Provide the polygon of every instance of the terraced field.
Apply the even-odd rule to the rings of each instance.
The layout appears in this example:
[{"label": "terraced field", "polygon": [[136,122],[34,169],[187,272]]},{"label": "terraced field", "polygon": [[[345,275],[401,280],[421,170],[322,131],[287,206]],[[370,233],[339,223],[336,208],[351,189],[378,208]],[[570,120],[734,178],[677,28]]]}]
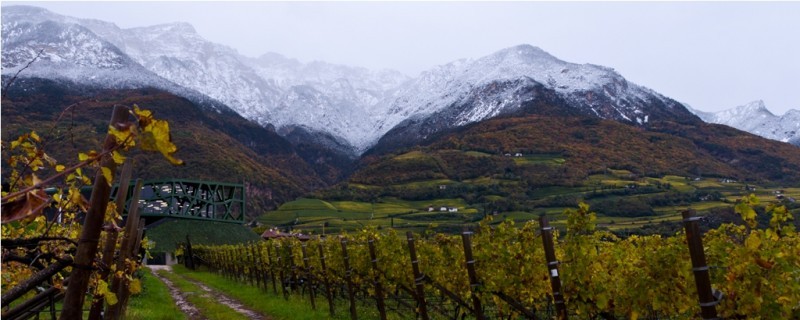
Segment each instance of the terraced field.
[{"label": "terraced field", "polygon": [[[609,169],[603,174],[595,174],[588,177],[582,185],[538,187],[528,191],[525,200],[536,205],[524,210],[498,210],[496,204],[517,201],[507,194],[488,194],[481,196],[480,201],[466,202],[465,197],[439,198],[433,196],[427,200],[411,200],[394,197],[379,197],[370,202],[360,201],[331,201],[303,198],[285,204],[277,210],[266,213],[259,218],[259,222],[269,226],[278,226],[317,234],[356,230],[368,226],[403,228],[418,231],[433,229],[440,231],[457,231],[465,224],[471,224],[488,217],[495,223],[509,219],[518,222],[529,221],[545,213],[556,227],[565,225],[564,210],[576,207],[579,200],[586,201],[601,210],[604,203],[618,204],[620,212],[608,211],[598,211],[598,226],[616,231],[635,230],[644,226],[680,221],[680,211],[690,208],[704,214],[720,208],[731,207],[737,198],[750,193],[755,193],[766,203],[777,202],[776,193],[778,189],[785,198],[800,199],[800,188],[766,188],[715,178],[692,178],[670,175],[659,177],[638,177],[627,170]],[[399,190],[416,190],[425,188],[442,191],[452,188],[466,189],[478,186],[508,186],[520,182],[492,177],[479,177],[460,181],[445,179],[437,179],[409,182],[391,186]],[[647,214],[639,216],[621,216],[632,204],[649,204],[644,210]],[[558,162],[557,156],[537,155],[529,157],[519,157],[519,161]],[[410,152],[396,157],[402,159],[418,159],[428,157],[420,152]],[[384,187],[362,184],[349,186],[366,190],[378,190]],[[473,156],[489,157],[494,155],[470,151]]]}]

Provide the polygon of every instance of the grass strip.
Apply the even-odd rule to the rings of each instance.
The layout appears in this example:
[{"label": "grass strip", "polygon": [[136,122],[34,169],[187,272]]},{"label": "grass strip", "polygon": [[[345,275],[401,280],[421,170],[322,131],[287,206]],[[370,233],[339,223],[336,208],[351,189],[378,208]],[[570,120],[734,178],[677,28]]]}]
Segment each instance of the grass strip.
[{"label": "grass strip", "polygon": [[203,316],[211,320],[236,319],[248,319],[246,316],[225,305],[219,303],[209,294],[196,285],[179,276],[165,270],[159,270],[158,274],[170,280],[184,295],[187,301],[194,305]]},{"label": "grass strip", "polygon": [[142,284],[142,293],[131,297],[126,312],[125,319],[138,320],[147,320],[151,319],[158,320],[182,320],[187,319],[185,315],[176,305],[166,285],[151,274],[149,270],[144,270],[141,280]]},{"label": "grass strip", "polygon": [[[336,313],[333,317],[327,312],[328,308],[327,301],[323,296],[316,296],[316,310],[313,310],[307,296],[291,295],[287,301],[281,294],[276,295],[271,291],[266,291],[250,285],[229,279],[203,268],[193,271],[175,264],[172,271],[193,280],[201,282],[209,287],[219,291],[232,298],[237,300],[248,308],[267,315],[276,320],[310,320],[323,319],[350,320],[348,302],[340,299],[335,300],[335,309]],[[374,303],[363,304],[359,302],[356,307],[359,318],[368,319],[378,319],[379,315]],[[399,315],[390,313],[386,316],[390,319],[405,319]]]}]

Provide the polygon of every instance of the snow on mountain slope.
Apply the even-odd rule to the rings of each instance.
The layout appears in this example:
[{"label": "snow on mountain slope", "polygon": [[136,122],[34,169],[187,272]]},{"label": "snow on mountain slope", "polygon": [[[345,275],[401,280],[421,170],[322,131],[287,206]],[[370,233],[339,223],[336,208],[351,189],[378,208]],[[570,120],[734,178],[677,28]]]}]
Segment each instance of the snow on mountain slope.
[{"label": "snow on mountain slope", "polygon": [[365,69],[315,62],[306,64],[274,54],[266,54],[258,58],[248,58],[239,54],[234,49],[207,41],[198,34],[191,25],[184,22],[125,30],[102,27],[94,31],[103,35],[148,69],[163,77],[180,85],[200,91],[225,103],[245,117],[256,121],[263,125],[272,124],[279,129],[295,126],[328,133],[353,146],[351,153],[357,153],[368,142],[362,132],[368,132],[370,112],[375,104],[407,77],[395,71],[372,72]]},{"label": "snow on mountain slope", "polygon": [[[4,16],[2,25],[3,69],[4,74],[15,73],[24,67],[40,53],[39,61],[31,66],[26,72],[47,77],[59,77],[74,80],[90,81],[94,79],[118,82],[135,81],[140,78],[143,82],[149,72],[139,66],[120,50],[82,26],[52,21],[44,21],[36,23],[9,19]],[[107,73],[117,73],[121,76],[112,79],[98,79]]]},{"label": "snow on mountain slope", "polygon": [[2,74],[10,76],[15,74],[38,56],[37,60],[28,67],[21,76],[26,77],[40,77],[50,79],[59,79],[104,88],[130,88],[153,87],[160,88],[191,99],[205,106],[215,108],[224,108],[222,104],[196,91],[182,87],[159,76],[145,68],[109,41],[93,32],[87,26],[95,28],[117,28],[113,24],[92,20],[82,20],[56,15],[40,8],[25,6],[2,7]]},{"label": "snow on mountain slope", "polygon": [[697,110],[692,110],[706,122],[726,125],[761,136],[766,138],[800,145],[800,111],[792,109],[781,116],[776,116],[767,109],[763,101],[757,100],[741,106],[730,109],[717,112],[705,112]]},{"label": "snow on mountain slope", "polygon": [[354,147],[353,153],[361,152],[375,139],[363,133],[371,131],[371,116],[379,116],[380,112],[379,103],[409,77],[393,70],[372,71],[362,68],[337,65],[317,61],[304,64],[276,53],[269,53],[254,59],[247,59],[248,63],[260,77],[283,93],[273,108],[273,112],[276,116],[273,120],[277,127],[299,126],[329,133],[343,138]]},{"label": "snow on mountain slope", "polygon": [[[42,45],[49,48],[44,63],[37,63],[33,69],[40,73],[50,71],[73,78],[99,78],[98,83],[130,82],[187,88],[219,100],[244,116],[263,125],[273,124],[281,132],[291,132],[294,128],[326,133],[337,140],[334,146],[350,145],[348,152],[355,156],[374,145],[383,135],[405,121],[425,118],[438,113],[446,116],[438,120],[436,130],[463,125],[518,110],[526,102],[549,90],[579,113],[640,125],[659,119],[695,121],[696,117],[680,104],[649,89],[630,83],[612,69],[595,65],[564,62],[536,47],[522,45],[504,49],[482,58],[457,61],[433,68],[413,80],[395,71],[375,71],[320,62],[303,63],[271,52],[256,58],[244,57],[231,48],[205,40],[187,23],[176,23],[122,30],[112,23],[61,16],[39,8],[23,6],[5,6],[3,10],[3,73],[7,74],[22,67]],[[57,26],[50,34],[42,34],[42,30],[53,24]],[[64,34],[59,39],[47,40],[57,34]]]},{"label": "snow on mountain slope", "polygon": [[[40,24],[55,24],[83,30],[88,35],[75,38],[92,38],[109,48],[137,72],[107,72],[102,81],[114,82],[113,75],[123,78],[146,78],[153,82],[165,81],[200,92],[225,104],[245,117],[264,125],[273,124],[277,127],[301,127],[307,130],[326,132],[352,146],[348,152],[355,154],[371,142],[364,134],[370,125],[370,115],[376,114],[376,104],[409,78],[396,71],[376,71],[317,62],[305,64],[274,54],[268,54],[258,58],[247,58],[228,47],[205,40],[187,23],[176,23],[128,29],[122,29],[111,23],[61,16],[40,8],[25,6],[5,6],[3,10],[3,59],[11,55],[6,49],[6,40],[21,43],[19,51],[36,52],[28,43],[17,38],[22,32],[42,36],[34,26]],[[94,72],[88,69],[113,70],[91,61],[74,70],[64,63],[52,68],[57,74],[48,74],[51,78],[67,73],[72,74],[72,78],[80,78]],[[4,64],[4,73],[11,73],[25,65],[34,55],[14,52],[15,58]],[[89,60],[108,55],[96,50],[76,50]],[[63,56],[62,61],[78,61],[70,56]],[[64,47],[69,47],[67,39],[58,39]],[[151,73],[160,76],[163,80],[151,80]],[[35,69],[44,69],[44,63],[37,63]],[[145,70],[148,76],[138,75]]]},{"label": "snow on mountain slope", "polygon": [[[554,91],[569,103],[571,107],[581,110],[585,114],[646,126],[649,121],[657,119],[690,119],[694,117],[684,106],[649,89],[628,82],[612,69],[590,64],[576,64],[559,60],[541,49],[528,45],[518,45],[475,60],[459,60],[430,70],[401,87],[385,104],[389,106],[387,114],[373,119],[378,124],[371,135],[377,138],[409,118],[421,119],[434,114],[444,109],[457,107],[461,109],[460,114],[447,116],[452,123],[443,125],[449,127],[460,126],[517,110],[526,100],[535,99],[535,96],[518,94],[524,87],[540,84]],[[486,92],[492,92],[491,98],[481,97]],[[470,102],[471,106],[461,107]]]}]

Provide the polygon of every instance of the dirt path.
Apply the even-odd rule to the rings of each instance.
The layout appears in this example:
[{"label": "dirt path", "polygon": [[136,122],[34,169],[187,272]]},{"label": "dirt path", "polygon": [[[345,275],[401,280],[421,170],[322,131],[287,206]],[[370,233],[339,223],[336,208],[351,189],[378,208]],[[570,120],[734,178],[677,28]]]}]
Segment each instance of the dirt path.
[{"label": "dirt path", "polygon": [[151,269],[151,273],[165,284],[168,288],[172,297],[179,308],[186,314],[188,319],[208,319],[203,317],[197,308],[187,300],[183,293],[168,279],[162,276],[157,273],[158,270],[166,270],[167,272],[171,272],[171,268],[168,266],[158,266],[155,265],[151,266],[147,266]]},{"label": "dirt path", "polygon": [[220,292],[213,289],[198,281],[185,277],[183,278],[196,285],[213,297],[216,301],[222,304],[227,306],[251,319],[256,320],[269,320],[270,318],[264,316],[256,311],[249,309],[240,303],[236,300]]},{"label": "dirt path", "polygon": [[[205,297],[211,298],[220,303],[253,320],[269,320],[272,319],[257,312],[246,307],[238,301],[222,293],[207,286],[201,282],[194,280],[184,276],[177,275],[199,287],[206,292]],[[171,294],[182,311],[187,314],[189,319],[207,319],[202,317],[196,307],[187,301],[180,290],[179,290],[167,279],[158,275],[155,271],[160,270],[165,270],[172,273],[170,266],[149,266],[155,275],[169,287]]]}]

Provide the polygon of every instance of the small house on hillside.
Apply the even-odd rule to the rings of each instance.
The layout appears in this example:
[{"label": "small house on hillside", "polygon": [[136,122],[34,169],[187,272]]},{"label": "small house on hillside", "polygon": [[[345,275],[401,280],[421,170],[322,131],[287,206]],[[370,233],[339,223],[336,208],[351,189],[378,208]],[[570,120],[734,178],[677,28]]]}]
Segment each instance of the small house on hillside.
[{"label": "small house on hillside", "polygon": [[454,207],[449,207],[448,210],[448,212],[458,212],[458,208]]}]

